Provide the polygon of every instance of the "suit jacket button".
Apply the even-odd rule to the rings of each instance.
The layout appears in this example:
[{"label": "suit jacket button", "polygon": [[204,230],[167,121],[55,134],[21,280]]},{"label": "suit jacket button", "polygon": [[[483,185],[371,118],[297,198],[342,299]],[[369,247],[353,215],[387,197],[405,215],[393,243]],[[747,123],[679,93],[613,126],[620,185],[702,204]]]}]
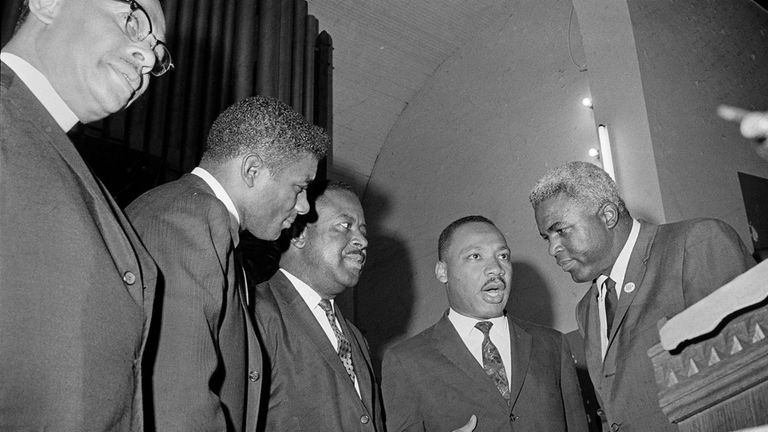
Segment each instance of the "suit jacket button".
[{"label": "suit jacket button", "polygon": [[509,419],[510,417],[510,422],[514,422],[520,418],[513,413],[510,413]]},{"label": "suit jacket button", "polygon": [[250,381],[252,382],[256,382],[260,377],[260,373],[257,371],[250,371],[249,376],[248,376]]},{"label": "suit jacket button", "polygon": [[370,417],[367,415],[362,415],[360,419],[361,423],[364,424],[368,424],[370,420]]},{"label": "suit jacket button", "polygon": [[123,278],[122,278],[125,283],[129,285],[133,285],[134,284],[136,280],[136,276],[131,271],[127,271],[123,274]]}]

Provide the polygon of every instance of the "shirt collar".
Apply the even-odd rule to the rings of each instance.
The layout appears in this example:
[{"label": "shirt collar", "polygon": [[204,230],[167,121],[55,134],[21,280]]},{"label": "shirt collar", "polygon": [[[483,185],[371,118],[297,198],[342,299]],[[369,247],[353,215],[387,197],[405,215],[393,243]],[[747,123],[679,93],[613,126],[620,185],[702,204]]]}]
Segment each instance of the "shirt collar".
[{"label": "shirt collar", "polygon": [[494,324],[492,328],[506,328],[507,324],[507,318],[503,315],[498,317],[487,319],[479,319],[465,316],[459,313],[452,308],[449,307],[448,318],[453,324],[459,334],[461,335],[463,339],[469,335],[473,331],[480,331],[475,328],[476,323],[483,321],[488,321]]},{"label": "shirt collar", "polygon": [[64,132],[68,132],[79,120],[75,114],[54,89],[47,78],[38,70],[22,58],[8,52],[2,52],[0,55],[0,60],[8,66],[30,90],[54,119]]},{"label": "shirt collar", "polygon": [[[283,268],[278,269],[288,278],[309,308],[311,310],[318,306],[322,298],[320,295],[307,284]],[[334,299],[330,299],[331,306],[335,309]]]},{"label": "shirt collar", "polygon": [[[621,251],[613,265],[610,273],[610,277],[615,283],[617,288],[616,290],[617,296],[620,296],[621,289],[619,289],[623,284],[630,258],[639,234],[640,222],[633,218],[631,231]],[[599,275],[596,281],[597,286],[602,290],[602,284],[608,277],[604,275]]]},{"label": "shirt collar", "polygon": [[239,226],[240,220],[238,212],[231,198],[224,188],[213,175],[201,167],[197,167],[192,170],[191,174],[196,175],[206,182],[213,191],[215,195],[225,206],[229,212],[235,219]]}]

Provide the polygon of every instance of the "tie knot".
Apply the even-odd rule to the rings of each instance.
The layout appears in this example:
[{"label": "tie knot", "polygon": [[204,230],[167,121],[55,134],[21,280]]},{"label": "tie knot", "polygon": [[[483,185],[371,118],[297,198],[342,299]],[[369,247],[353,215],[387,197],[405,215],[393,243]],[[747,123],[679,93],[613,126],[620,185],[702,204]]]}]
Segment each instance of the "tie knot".
[{"label": "tie knot", "polygon": [[484,334],[488,334],[493,324],[492,322],[488,321],[480,321],[475,324],[475,327],[479,330]]},{"label": "tie knot", "polygon": [[320,303],[319,301],[319,306],[325,311],[326,315],[331,316],[335,315],[334,314],[333,308],[331,304],[329,299],[321,299]]},{"label": "tie knot", "polygon": [[606,292],[610,292],[614,290],[615,288],[615,281],[608,277],[604,282],[604,287],[605,285]]}]

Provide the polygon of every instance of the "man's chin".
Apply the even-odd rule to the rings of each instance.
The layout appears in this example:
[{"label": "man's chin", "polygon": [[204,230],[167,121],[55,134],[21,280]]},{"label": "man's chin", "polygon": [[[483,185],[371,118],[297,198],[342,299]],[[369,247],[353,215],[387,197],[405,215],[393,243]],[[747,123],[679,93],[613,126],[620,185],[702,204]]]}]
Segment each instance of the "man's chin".
[{"label": "man's chin", "polygon": [[576,271],[572,271],[570,272],[569,272],[574,282],[579,283],[591,282],[595,278],[593,277],[586,276]]}]

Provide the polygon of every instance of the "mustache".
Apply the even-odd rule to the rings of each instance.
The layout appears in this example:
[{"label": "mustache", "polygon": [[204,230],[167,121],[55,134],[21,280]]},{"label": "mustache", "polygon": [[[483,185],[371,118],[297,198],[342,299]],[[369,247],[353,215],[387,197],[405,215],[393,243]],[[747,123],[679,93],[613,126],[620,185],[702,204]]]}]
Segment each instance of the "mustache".
[{"label": "mustache", "polygon": [[484,288],[492,284],[500,284],[503,286],[502,287],[506,288],[506,283],[502,278],[497,276],[492,276],[494,277],[490,277],[483,285],[483,289]]}]

